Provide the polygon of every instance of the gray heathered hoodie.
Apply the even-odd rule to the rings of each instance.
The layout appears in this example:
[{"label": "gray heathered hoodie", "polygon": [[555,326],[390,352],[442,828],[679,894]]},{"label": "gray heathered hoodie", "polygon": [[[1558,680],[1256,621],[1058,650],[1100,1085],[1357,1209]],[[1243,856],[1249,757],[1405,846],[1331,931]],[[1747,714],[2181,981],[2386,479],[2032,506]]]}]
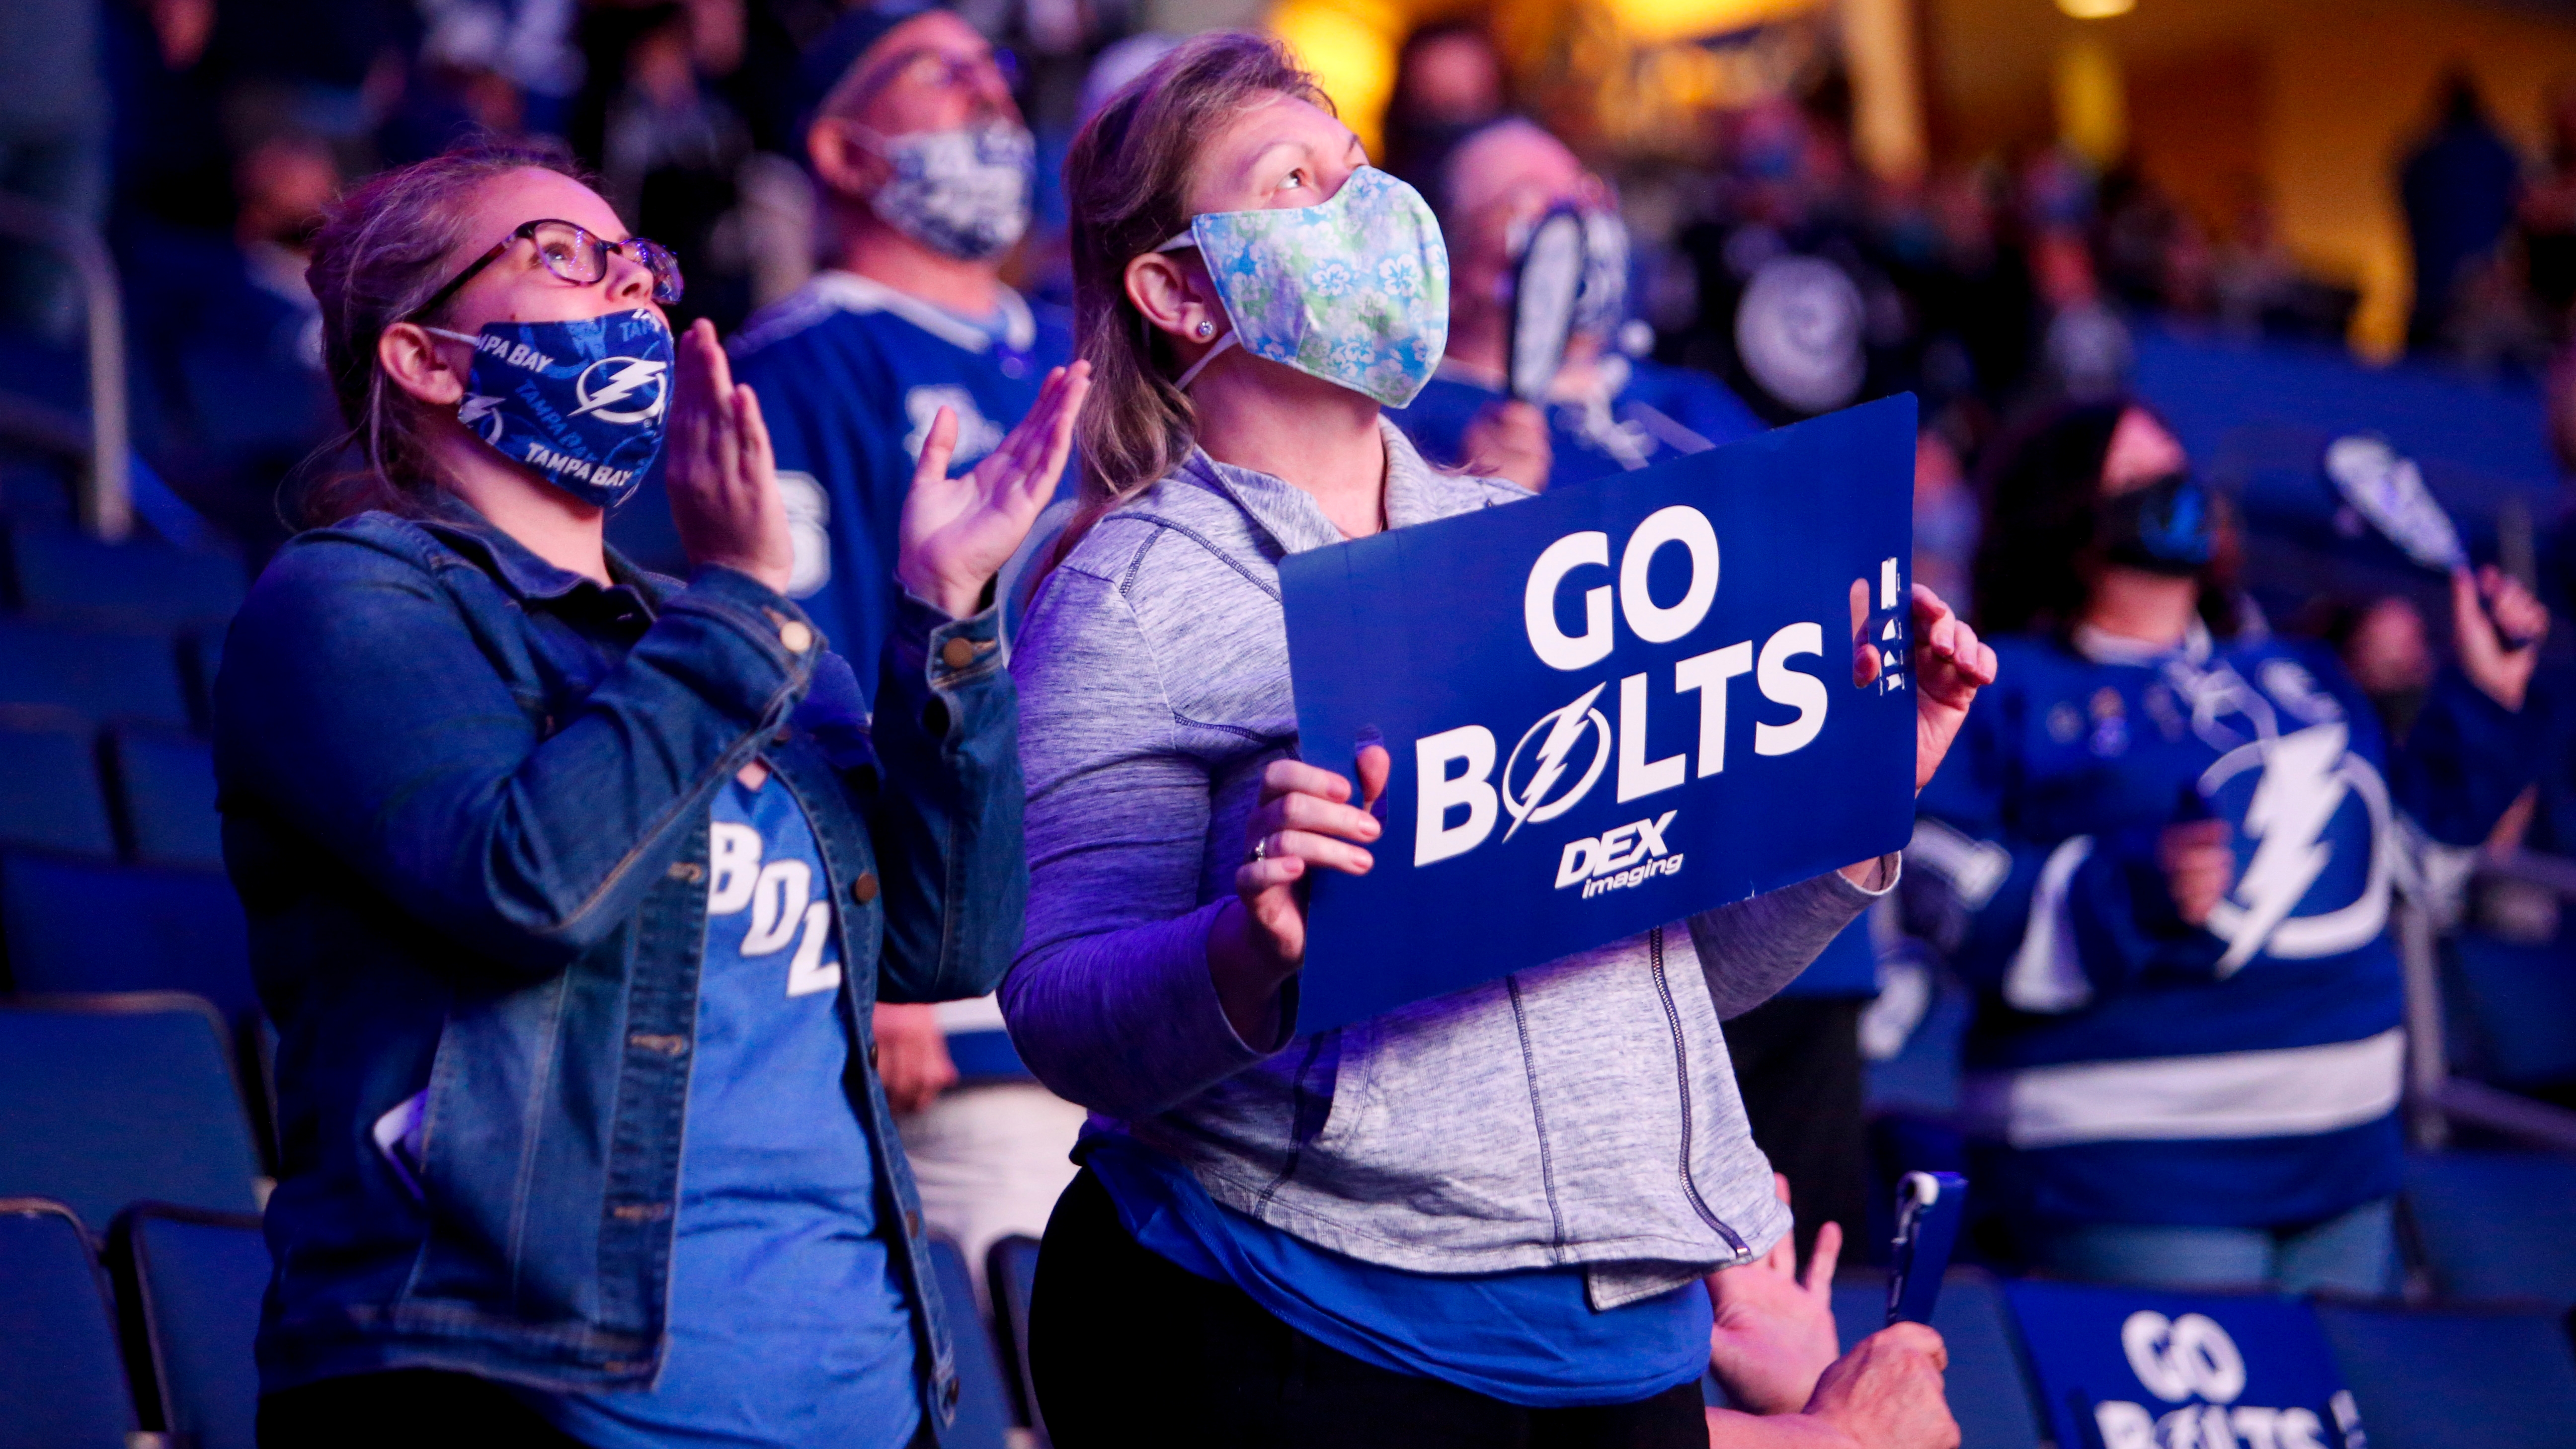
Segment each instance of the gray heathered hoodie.
[{"label": "gray heathered hoodie", "polygon": [[[1213,1198],[1311,1244],[1410,1271],[1467,1273],[1584,1263],[1596,1308],[1634,1301],[1767,1251],[1790,1223],[1747,1127],[1718,1022],[1761,1003],[1800,970],[1873,898],[1834,872],[1643,935],[1333,1031],[1296,1036],[1292,983],[1275,1040],[1247,1043],[1230,1027],[1208,975],[1205,934],[1232,889],[1263,766],[1296,750],[1296,729],[1276,562],[1340,537],[1311,496],[1289,483],[1194,454],[1178,471],[1103,518],[1040,588],[1015,649],[1032,884],[1024,949],[1000,993],[1013,1041],[1044,1084],[1095,1111],[1091,1131],[1120,1131],[1187,1164]],[[1393,425],[1385,424],[1387,522],[1395,528],[1531,496],[1513,484],[1432,471]]]}]

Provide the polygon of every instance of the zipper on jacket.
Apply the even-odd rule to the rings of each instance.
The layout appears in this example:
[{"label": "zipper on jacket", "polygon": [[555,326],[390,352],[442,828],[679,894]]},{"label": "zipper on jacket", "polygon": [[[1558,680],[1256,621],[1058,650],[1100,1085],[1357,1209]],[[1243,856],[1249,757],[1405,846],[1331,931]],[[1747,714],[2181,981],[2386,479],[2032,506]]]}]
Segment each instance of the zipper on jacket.
[{"label": "zipper on jacket", "polygon": [[1664,929],[1656,926],[1649,935],[1653,977],[1666,1016],[1675,1053],[1681,1122],[1679,1177],[1694,1211],[1727,1243],[1737,1264],[1749,1263],[1753,1257],[1746,1242],[1711,1210],[1697,1185],[1693,1170],[1694,1118],[1687,1049],[1676,1004],[1668,980],[1664,957]]}]

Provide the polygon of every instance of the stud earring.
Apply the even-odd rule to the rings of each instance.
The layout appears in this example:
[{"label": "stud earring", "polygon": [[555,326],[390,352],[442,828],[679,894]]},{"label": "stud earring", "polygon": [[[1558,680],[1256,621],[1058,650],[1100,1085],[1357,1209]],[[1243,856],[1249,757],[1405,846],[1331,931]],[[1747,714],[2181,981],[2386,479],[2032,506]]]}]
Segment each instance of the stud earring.
[{"label": "stud earring", "polygon": [[1213,323],[1203,319],[1196,326],[1196,335],[1200,338],[1205,339],[1213,333]]}]

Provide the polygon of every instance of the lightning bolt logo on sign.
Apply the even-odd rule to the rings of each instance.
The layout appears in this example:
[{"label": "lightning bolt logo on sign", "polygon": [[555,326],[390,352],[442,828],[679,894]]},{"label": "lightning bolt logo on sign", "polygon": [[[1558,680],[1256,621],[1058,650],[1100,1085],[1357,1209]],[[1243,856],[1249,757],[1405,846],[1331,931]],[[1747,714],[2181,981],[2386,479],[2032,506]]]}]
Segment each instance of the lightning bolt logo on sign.
[{"label": "lightning bolt logo on sign", "polygon": [[[1504,770],[1501,805],[1514,821],[1502,837],[1508,841],[1525,823],[1550,821],[1571,809],[1587,795],[1611,756],[1612,738],[1608,720],[1592,705],[1607,685],[1596,685],[1575,701],[1543,717],[1524,734]],[[1552,789],[1565,774],[1569,755],[1587,729],[1593,731],[1593,751],[1589,765],[1573,788],[1560,796],[1551,796]],[[1543,727],[1549,731],[1535,754],[1535,765],[1524,787],[1516,793],[1509,783],[1522,751]]]},{"label": "lightning bolt logo on sign", "polygon": [[1314,881],[1299,1028],[1318,1030],[1593,948],[1904,845],[1911,826],[1914,701],[1903,670],[1880,664],[1864,686],[1853,661],[1878,646],[1903,660],[1914,413],[1910,397],[1877,403],[1623,476],[1288,556],[1280,564],[1302,757],[1345,770],[1359,738],[1382,738],[1396,760],[1381,809],[1414,848],[1381,851],[1370,874]]}]

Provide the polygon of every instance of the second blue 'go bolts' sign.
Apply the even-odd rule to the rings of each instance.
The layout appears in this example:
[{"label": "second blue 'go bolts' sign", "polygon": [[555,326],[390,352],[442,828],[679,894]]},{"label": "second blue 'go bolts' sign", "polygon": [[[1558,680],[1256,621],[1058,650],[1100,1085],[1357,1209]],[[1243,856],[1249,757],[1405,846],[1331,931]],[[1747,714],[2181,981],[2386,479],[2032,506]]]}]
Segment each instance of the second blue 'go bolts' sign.
[{"label": "second blue 'go bolts' sign", "polygon": [[2271,1295],[2177,1294],[2116,1287],[2016,1281],[2005,1286],[2058,1444],[2121,1449],[2363,1449],[2368,1439],[2313,1311],[2300,1300]]},{"label": "second blue 'go bolts' sign", "polygon": [[[1512,504],[1290,556],[1280,566],[1303,759],[1348,774],[1361,741],[1383,741],[1393,761],[1370,875],[1316,874],[1311,900],[1299,1029],[1315,1031],[1496,978],[1904,846],[1911,826],[1915,728],[1907,580],[1916,406],[1902,395],[1669,463]],[[1856,685],[1862,647],[1880,660],[1875,679]]]}]

